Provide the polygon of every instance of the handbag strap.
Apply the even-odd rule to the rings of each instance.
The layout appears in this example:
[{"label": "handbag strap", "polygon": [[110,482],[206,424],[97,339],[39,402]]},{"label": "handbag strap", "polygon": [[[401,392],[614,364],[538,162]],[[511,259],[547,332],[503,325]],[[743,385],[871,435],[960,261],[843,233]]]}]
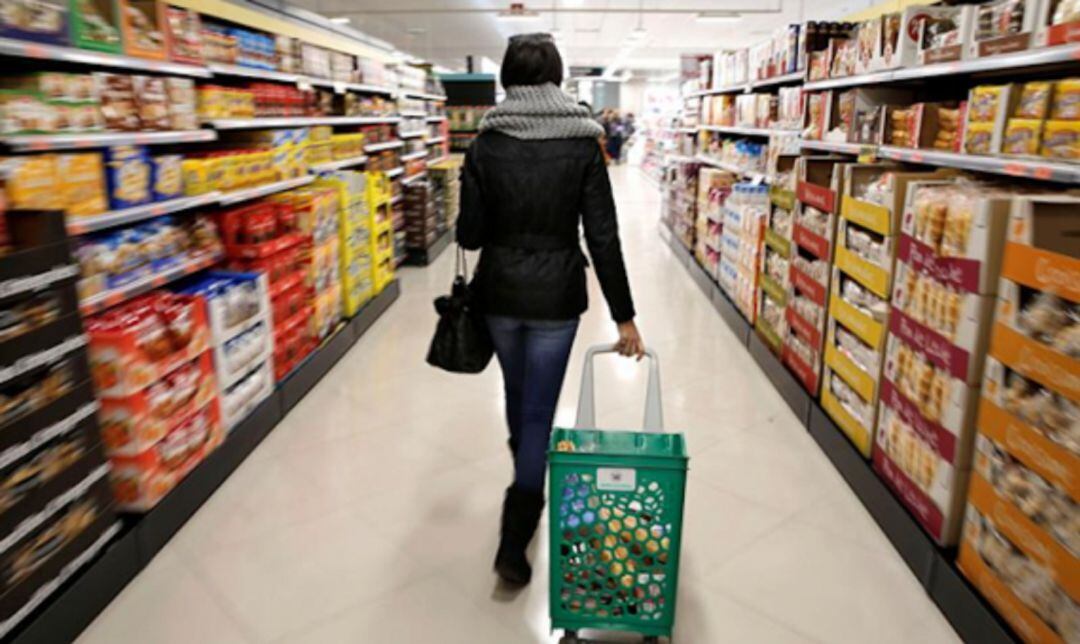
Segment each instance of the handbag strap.
[{"label": "handbag strap", "polygon": [[457,244],[456,249],[457,250],[455,258],[455,276],[463,277],[463,278],[468,279],[468,269],[466,251],[460,244]]}]

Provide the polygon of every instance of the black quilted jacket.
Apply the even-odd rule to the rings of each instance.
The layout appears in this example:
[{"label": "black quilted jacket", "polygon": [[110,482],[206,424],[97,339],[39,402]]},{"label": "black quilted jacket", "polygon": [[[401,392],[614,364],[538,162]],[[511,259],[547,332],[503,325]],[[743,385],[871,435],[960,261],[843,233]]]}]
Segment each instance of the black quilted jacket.
[{"label": "black quilted jacket", "polygon": [[521,140],[491,130],[480,135],[467,152],[462,173],[461,208],[457,232],[458,242],[467,250],[483,250],[472,286],[484,313],[528,319],[555,320],[576,318],[588,308],[585,269],[588,264],[579,244],[579,223],[583,225],[586,243],[613,319],[617,322],[632,320],[635,314],[619,240],[615,206],[603,154],[597,141],[589,138]]}]

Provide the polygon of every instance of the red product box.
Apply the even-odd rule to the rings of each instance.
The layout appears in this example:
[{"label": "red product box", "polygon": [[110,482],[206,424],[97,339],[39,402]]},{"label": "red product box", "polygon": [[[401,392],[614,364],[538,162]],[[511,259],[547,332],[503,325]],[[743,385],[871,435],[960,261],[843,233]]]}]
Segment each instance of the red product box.
[{"label": "red product box", "polygon": [[151,508],[172,489],[222,441],[222,432],[218,405],[215,398],[210,404],[174,428],[164,437],[150,448],[133,456],[111,456],[113,490],[120,508],[133,511],[145,511]]},{"label": "red product box", "polygon": [[210,332],[206,316],[205,303],[201,297],[180,295],[163,292],[153,292],[90,320],[87,325],[91,374],[98,396],[102,398],[128,396],[140,391],[203,353],[209,345]]},{"label": "red product box", "polygon": [[132,456],[148,449],[161,440],[175,427],[185,422],[214,399],[217,390],[211,355],[208,350],[195,360],[182,366],[139,392],[122,398],[101,398],[100,414],[102,442],[109,455]]}]

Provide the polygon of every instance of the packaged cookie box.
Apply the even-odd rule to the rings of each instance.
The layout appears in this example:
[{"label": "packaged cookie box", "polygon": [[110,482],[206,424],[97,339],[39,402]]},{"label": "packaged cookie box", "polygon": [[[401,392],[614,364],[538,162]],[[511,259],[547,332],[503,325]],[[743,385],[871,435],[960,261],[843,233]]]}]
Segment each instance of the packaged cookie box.
[{"label": "packaged cookie box", "polygon": [[79,0],[70,2],[71,44],[80,48],[111,53],[121,53],[123,49],[119,24],[119,9],[115,0]]},{"label": "packaged cookie box", "polygon": [[56,498],[46,509],[27,519],[5,544],[0,554],[0,636],[6,635],[27,615],[104,548],[105,544],[120,530],[107,480],[107,466],[102,464],[90,474]]},{"label": "packaged cookie box", "polygon": [[909,90],[891,88],[872,87],[853,89],[836,94],[837,107],[832,112],[838,119],[831,124],[830,130],[843,129],[846,141],[851,143],[878,144],[882,143],[885,125],[886,107],[890,105],[909,105],[915,102],[915,93]]},{"label": "packaged cookie box", "polygon": [[846,164],[840,157],[801,157],[796,166],[797,183],[796,196],[801,204],[812,207],[827,214],[837,214],[840,200],[839,196],[843,183]]},{"label": "packaged cookie box", "polygon": [[169,44],[169,58],[174,61],[188,64],[201,65],[203,61],[202,24],[198,12],[190,9],[167,6],[163,9],[165,13],[165,25],[168,31],[167,39]]},{"label": "packaged cookie box", "polygon": [[0,4],[0,37],[59,45],[67,45],[69,41],[69,8],[67,0],[3,0]]},{"label": "packaged cookie box", "polygon": [[[951,434],[936,434],[919,424],[918,417],[910,418],[888,405],[883,398],[879,415],[879,425],[875,435],[872,457],[873,468],[937,543],[944,546],[955,545],[958,541],[963,519],[970,468],[959,459],[965,458],[970,462],[971,435],[964,441],[959,441]],[[962,457],[956,453],[960,443],[966,443],[968,454]]]},{"label": "packaged cookie box", "polygon": [[145,146],[115,146],[106,148],[105,161],[105,173],[108,189],[110,209],[119,210],[146,204],[153,200],[153,175],[154,167]]},{"label": "packaged cookie box", "polygon": [[49,406],[73,391],[89,378],[84,347],[87,341],[73,315],[61,324],[62,338],[40,350],[34,346],[10,363],[0,367],[0,427],[12,424],[32,424]]},{"label": "packaged cookie box", "polygon": [[157,0],[118,0],[120,11],[120,23],[123,36],[125,53],[132,56],[151,59],[164,60],[168,57],[169,46],[167,22],[164,3]]},{"label": "packaged cookie box", "polygon": [[877,236],[876,231],[870,232],[842,216],[838,223],[834,267],[857,281],[876,297],[887,301],[891,292],[896,236]]},{"label": "packaged cookie box", "polygon": [[962,133],[967,107],[965,102],[921,102],[905,105],[891,105],[886,108],[881,144],[907,148],[931,149],[954,152],[961,152]]},{"label": "packaged cookie box", "polygon": [[1036,345],[1038,354],[1055,363],[1078,355],[1075,310],[1080,298],[1080,231],[1075,215],[1080,198],[1062,195],[1018,196],[1014,198],[1001,272],[994,339],[1003,348],[1019,343]]},{"label": "packaged cookie box", "polygon": [[973,35],[976,18],[976,7],[969,5],[934,7],[939,10],[931,15],[926,15],[917,29],[917,65],[923,65],[957,61],[970,56],[970,45]]},{"label": "packaged cookie box", "polygon": [[244,273],[219,271],[211,271],[203,279],[185,290],[184,294],[197,295],[205,300],[213,345],[220,345],[250,327],[256,324],[264,317],[270,315],[269,280],[267,274],[255,272]]},{"label": "packaged cookie box", "polygon": [[1039,17],[1042,12],[1042,6],[1047,0],[995,0],[977,5],[971,41],[968,48],[969,57],[976,58],[1016,52],[1026,50],[1036,45],[1036,35]]},{"label": "packaged cookie box", "polygon": [[109,456],[131,456],[150,448],[177,426],[201,410],[216,396],[217,388],[210,352],[205,352],[192,361],[181,365],[142,390],[124,397],[102,397],[100,414],[102,443]]},{"label": "packaged cookie box", "polygon": [[90,384],[85,383],[18,422],[5,422],[0,450],[0,529],[7,535],[27,517],[45,508],[51,500],[76,484],[105,460],[98,445],[100,441],[95,415],[97,407]]},{"label": "packaged cookie box", "polygon": [[[994,487],[979,473],[974,473],[970,485],[967,513],[958,563],[963,572],[1025,641],[1059,643],[1075,641],[1080,634],[1080,608],[1078,603],[1080,563],[1075,554],[1028,516],[1021,506],[1031,510],[1033,503],[1018,499],[1019,504],[1013,502],[1015,495]],[[1021,481],[1009,481],[1012,487],[1023,487]],[[1027,495],[1033,492],[1030,486],[1025,486]]]},{"label": "packaged cookie box", "polygon": [[820,402],[823,409],[866,459],[871,458],[877,409],[877,399],[865,399],[842,376],[838,375],[826,356],[822,372]]},{"label": "packaged cookie box", "polygon": [[231,387],[251,371],[254,367],[270,358],[272,354],[273,331],[270,322],[270,314],[264,314],[242,332],[223,343],[214,347],[214,364],[216,368],[220,385],[223,390]]},{"label": "packaged cookie box", "polygon": [[1040,13],[1037,19],[1036,46],[1052,46],[1080,41],[1080,15],[1075,4],[1066,0],[1046,0],[1040,4]]},{"label": "packaged cookie box", "polygon": [[996,299],[995,295],[981,295],[960,290],[928,273],[917,270],[906,264],[898,262],[896,281],[891,302],[889,333],[934,358],[957,378],[969,383],[976,383],[982,374],[982,361],[989,336]]},{"label": "packaged cookie box", "polygon": [[882,32],[882,41],[880,61],[874,65],[875,69],[889,69],[919,65],[919,56],[920,28],[926,20],[940,19],[953,13],[949,7],[919,5],[908,7],[897,14],[887,14],[884,18],[885,23]]},{"label": "packaged cookie box", "polygon": [[202,298],[155,292],[108,311],[88,321],[90,369],[99,397],[122,397],[138,392],[203,353],[209,346],[209,330]]},{"label": "packaged cookie box", "polygon": [[1006,125],[1009,117],[1014,111],[1019,99],[1019,94],[1013,84],[977,86],[971,89],[968,96],[962,151],[967,154],[992,155],[1000,153],[1006,130]]},{"label": "packaged cookie box", "polygon": [[898,260],[956,290],[979,294],[997,293],[1002,249],[1014,196],[981,185],[935,179],[910,182],[908,186],[897,256]]},{"label": "packaged cookie box", "polygon": [[228,432],[251,413],[260,403],[268,398],[274,392],[274,383],[272,359],[268,356],[266,360],[258,364],[256,368],[230,387],[221,391],[220,401],[223,429]]},{"label": "packaged cookie box", "polygon": [[[881,399],[883,405],[887,405],[927,440],[937,445],[966,442],[966,447],[970,448],[970,436],[973,429],[978,405],[980,377],[975,383],[969,383],[958,377],[933,356],[924,353],[894,336],[889,336],[885,355]],[[970,463],[962,446],[951,445],[948,454],[960,453],[960,457],[949,461],[967,467]]]},{"label": "packaged cookie box", "polygon": [[222,439],[222,432],[219,407],[216,396],[207,406],[175,427],[157,443],[144,451],[131,456],[110,456],[112,487],[119,508],[126,511],[141,512],[151,509],[212,451],[219,445]]}]

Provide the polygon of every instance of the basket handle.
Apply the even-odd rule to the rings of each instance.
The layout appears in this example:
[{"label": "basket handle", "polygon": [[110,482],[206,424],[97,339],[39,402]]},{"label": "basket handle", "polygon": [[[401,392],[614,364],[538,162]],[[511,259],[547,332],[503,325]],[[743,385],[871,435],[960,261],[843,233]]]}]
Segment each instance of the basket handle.
[{"label": "basket handle", "polygon": [[[595,355],[618,352],[615,344],[601,344],[587,348],[578,404],[576,426],[580,429],[596,429],[593,365]],[[663,420],[660,383],[659,363],[657,355],[652,349],[646,348],[644,353],[649,359],[649,373],[647,387],[644,418],[642,428],[644,432],[663,433]]]}]

